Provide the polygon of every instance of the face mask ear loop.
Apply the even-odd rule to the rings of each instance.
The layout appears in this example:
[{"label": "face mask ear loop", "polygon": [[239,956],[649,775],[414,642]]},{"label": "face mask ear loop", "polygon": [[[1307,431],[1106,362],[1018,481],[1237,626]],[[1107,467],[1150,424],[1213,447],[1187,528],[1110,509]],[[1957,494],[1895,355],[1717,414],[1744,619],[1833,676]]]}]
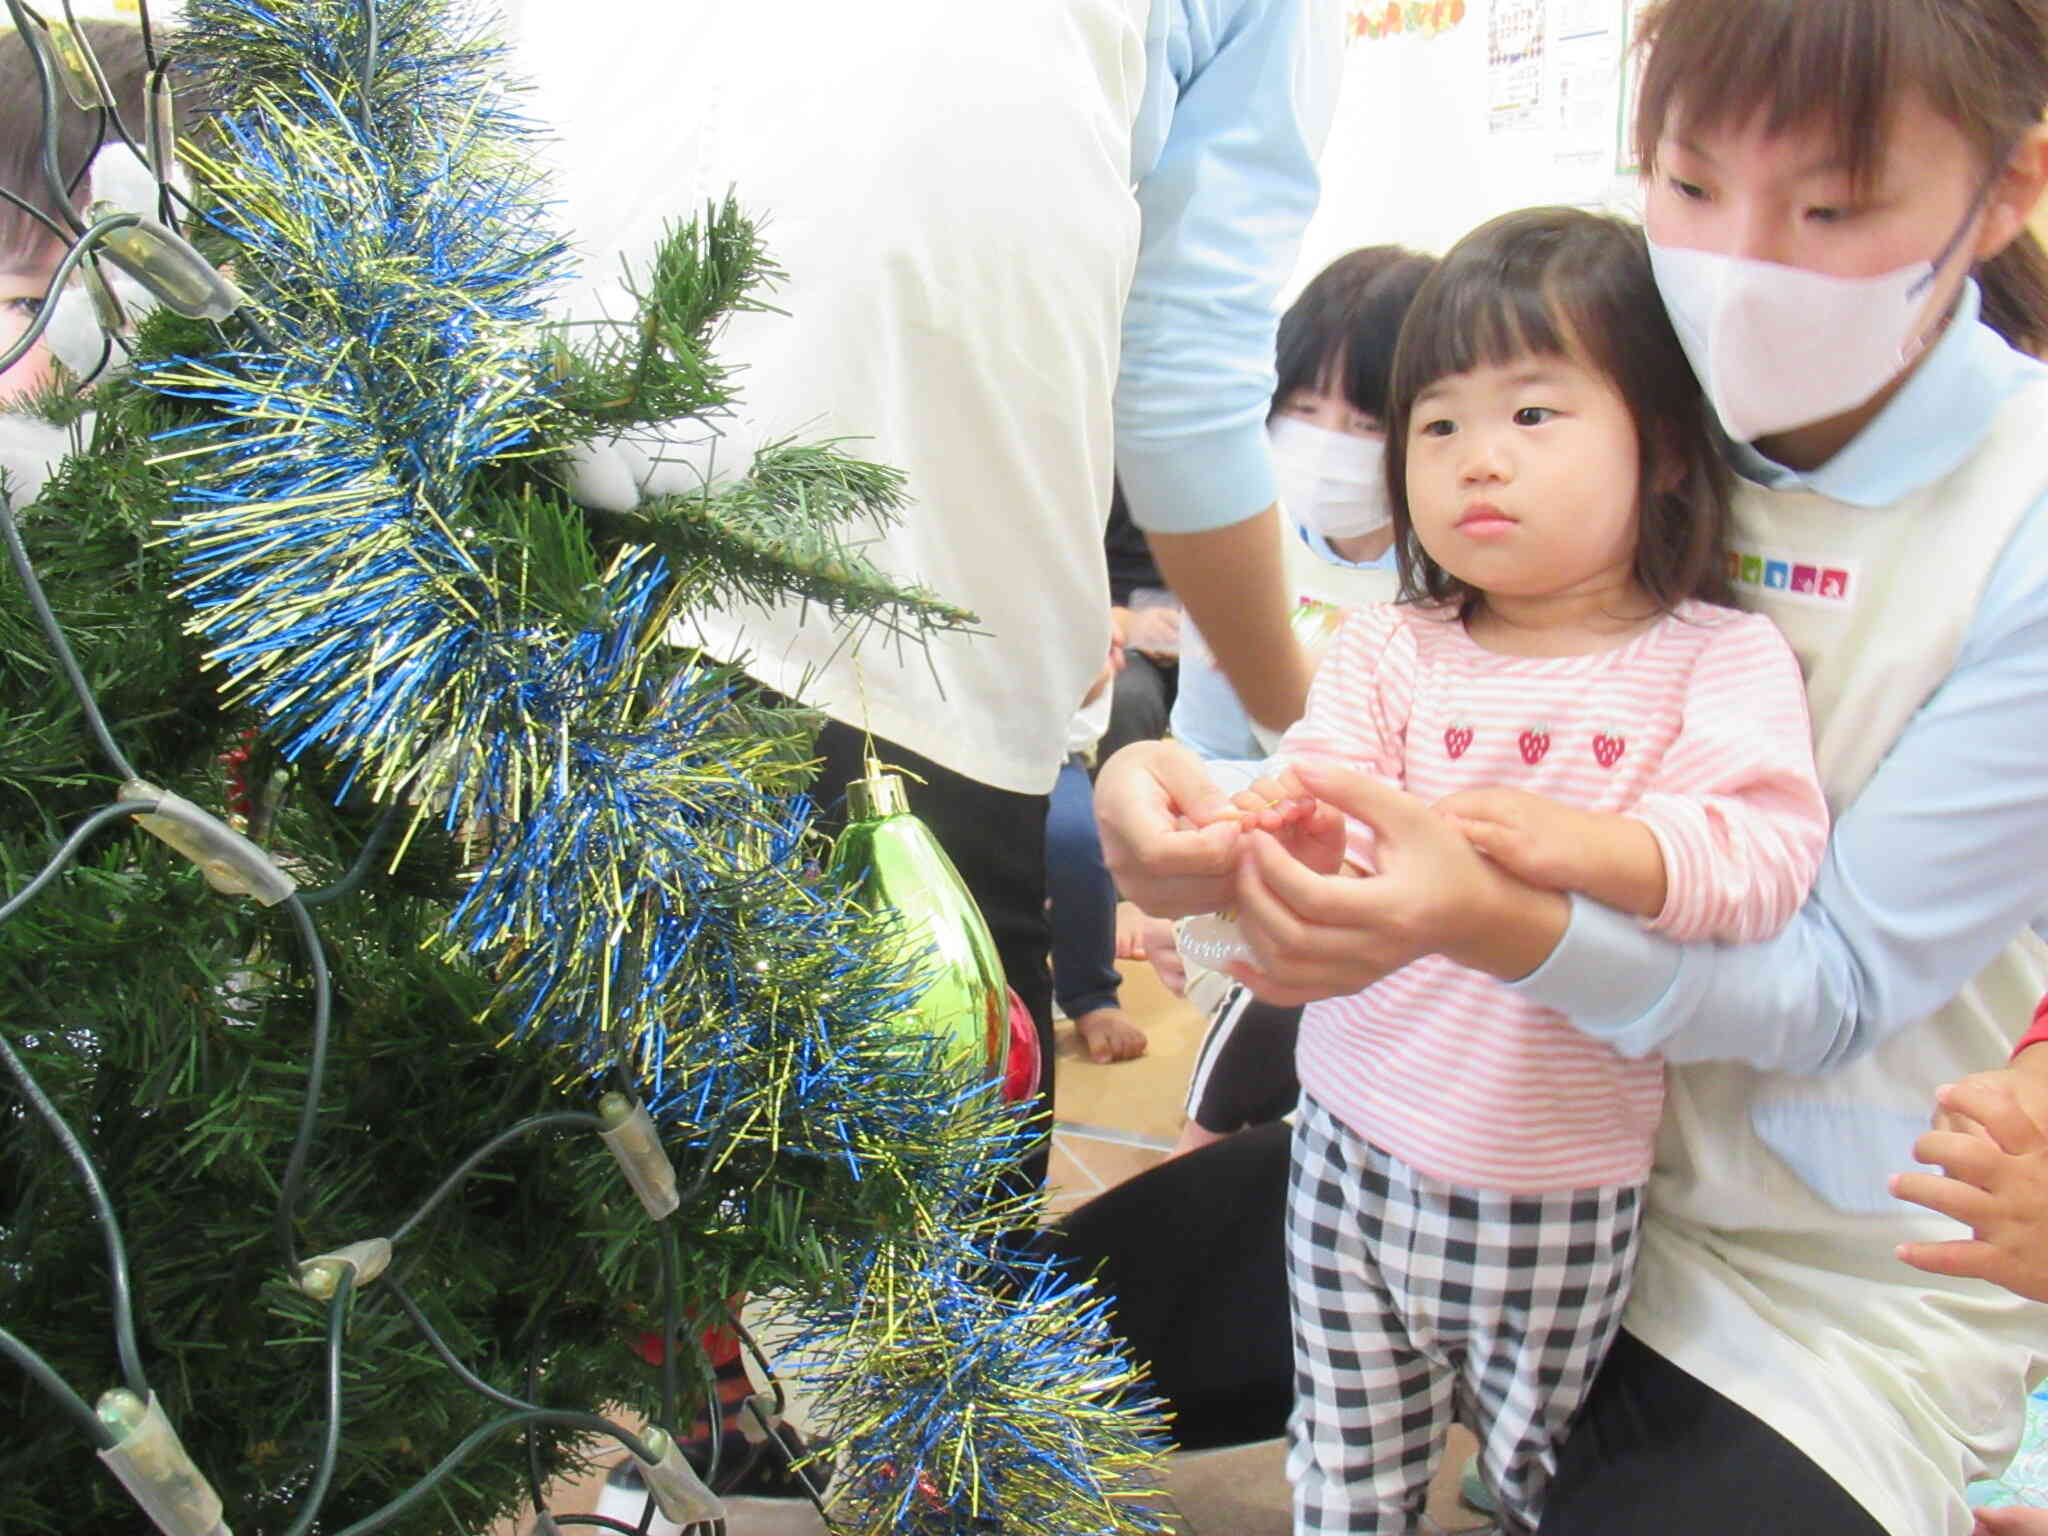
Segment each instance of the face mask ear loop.
[{"label": "face mask ear loop", "polygon": [[1917,299],[1932,288],[1946,264],[1962,243],[1964,235],[1986,206],[2017,145],[2016,143],[2003,154],[1995,158],[1990,171],[1981,183],[1955,230],[1934,259],[1928,273],[1907,291],[1906,297],[1909,302]]}]

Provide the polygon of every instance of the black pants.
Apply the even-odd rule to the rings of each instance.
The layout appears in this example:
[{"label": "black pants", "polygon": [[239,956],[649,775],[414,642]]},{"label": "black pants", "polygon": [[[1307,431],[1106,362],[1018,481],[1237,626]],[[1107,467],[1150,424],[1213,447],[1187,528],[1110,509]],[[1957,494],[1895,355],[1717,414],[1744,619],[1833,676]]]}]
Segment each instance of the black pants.
[{"label": "black pants", "polygon": [[[1175,1439],[1187,1450],[1250,1443],[1282,1436],[1292,1399],[1292,1353],[1283,1233],[1291,1128],[1279,1122],[1248,1130],[1147,1170],[1072,1212],[1046,1234],[1046,1244],[1082,1274],[1098,1273],[1113,1302],[1112,1321],[1173,1413]],[[1884,1536],[1867,1512],[1784,1437],[1623,1332],[1563,1448],[1539,1536]]]},{"label": "black pants", "polygon": [[[1046,916],[1046,823],[1049,796],[1024,795],[987,786],[877,737],[871,744],[884,765],[909,769],[905,782],[911,810],[925,822],[955,864],[988,925],[1008,981],[1030,1011],[1040,1044],[1043,1074],[1033,1119],[1043,1138],[1020,1172],[1020,1186],[1035,1193],[1042,1188],[1047,1168],[1052,1117],[1053,1030],[1051,1004],[1050,931]],[[819,736],[815,749],[824,762],[809,792],[821,808],[820,825],[834,833],[844,824],[844,786],[865,775],[870,737],[849,725],[830,720]]]},{"label": "black pants", "polygon": [[1044,1235],[1047,1249],[1067,1259],[1076,1274],[1096,1274],[1112,1305],[1112,1322],[1173,1414],[1173,1437],[1185,1450],[1248,1443],[1281,1435],[1293,1397],[1292,1352],[1284,1254],[1284,1210],[1291,1127],[1274,1121],[1157,1165],[1071,1212]]},{"label": "black pants", "polygon": [[1177,663],[1157,661],[1139,652],[1128,653],[1125,667],[1114,678],[1111,715],[1104,734],[1097,746],[1097,762],[1104,762],[1120,748],[1133,742],[1160,739],[1167,733],[1171,710],[1177,691]]},{"label": "black pants", "polygon": [[1883,1529],[1858,1503],[1783,1436],[1624,1332],[1620,1335],[1562,1449],[1538,1536],[1623,1536],[1642,1531],[1664,1536],[1730,1536],[1734,1533],[1784,1533],[1788,1536],[1884,1536]]},{"label": "black pants", "polygon": [[1280,1119],[1293,1109],[1301,1094],[1295,1071],[1295,1050],[1303,1008],[1261,1002],[1240,984],[1234,984],[1218,1004],[1197,1054],[1188,1103],[1188,1116],[1204,1130],[1222,1135]]}]

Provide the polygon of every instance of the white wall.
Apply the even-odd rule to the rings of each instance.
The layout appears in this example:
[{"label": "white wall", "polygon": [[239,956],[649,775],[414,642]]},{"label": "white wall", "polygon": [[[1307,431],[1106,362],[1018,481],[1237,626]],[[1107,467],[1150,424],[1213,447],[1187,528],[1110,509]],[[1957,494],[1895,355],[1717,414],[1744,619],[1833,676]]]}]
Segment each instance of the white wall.
[{"label": "white wall", "polygon": [[[1493,215],[1532,204],[1567,203],[1633,212],[1637,206],[1635,177],[1622,171],[1623,36],[1642,0],[1464,0],[1462,20],[1442,28],[1366,36],[1362,24],[1384,19],[1390,0],[1355,0],[1337,117],[1322,160],[1323,196],[1287,298],[1331,260],[1356,246],[1391,242],[1438,254],[1464,232]],[[1443,22],[1449,11],[1403,2],[1403,10]]]}]

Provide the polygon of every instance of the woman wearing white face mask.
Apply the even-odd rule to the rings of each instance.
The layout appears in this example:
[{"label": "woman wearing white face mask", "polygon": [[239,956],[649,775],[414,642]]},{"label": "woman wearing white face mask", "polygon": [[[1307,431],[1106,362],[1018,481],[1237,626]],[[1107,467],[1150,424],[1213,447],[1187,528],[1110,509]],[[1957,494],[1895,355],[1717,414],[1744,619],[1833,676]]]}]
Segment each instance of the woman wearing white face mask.
[{"label": "woman wearing white face mask", "polygon": [[[1304,289],[1279,322],[1276,351],[1277,386],[1268,425],[1296,611],[1296,627],[1313,658],[1333,635],[1346,609],[1393,598],[1396,590],[1382,423],[1392,354],[1403,317],[1435,261],[1395,246],[1379,246],[1352,251],[1324,268]],[[1189,995],[1211,1018],[1190,1083],[1186,1123],[1177,1150],[1184,1151],[1288,1112],[1298,1094],[1291,1058],[1299,1008],[1270,1008],[1216,972],[1196,973]],[[1207,758],[1238,760],[1261,758],[1278,738],[1253,724],[1192,626],[1184,626],[1179,691],[1171,718],[1173,736]],[[1157,923],[1147,945],[1163,959],[1172,942],[1170,925]]]},{"label": "woman wearing white face mask", "polygon": [[1282,1001],[1346,991],[1432,952],[1488,970],[1627,1054],[1661,1051],[1673,1065],[1636,1289],[1617,1345],[1561,1458],[1543,1536],[1645,1529],[1960,1536],[1973,1528],[1962,1486],[1997,1470],[2016,1442],[2026,1388],[2048,1368],[2048,1316],[1980,1279],[1983,1244],[1893,1198],[1886,1175],[1909,1164],[1939,1084],[1972,1075],[1995,1082],[2040,1116],[2048,1102],[2048,1043],[2006,1058],[2048,970],[2038,926],[2048,899],[2048,472],[2048,371],[2028,356],[2048,333],[2048,265],[2023,227],[2048,177],[2048,7],[2039,0],[1667,0],[1650,11],[1636,138],[1651,175],[1646,219],[1664,298],[1735,445],[1738,594],[1780,622],[1803,662],[1835,832],[1812,899],[1777,940],[1750,946],[1674,946],[1599,905],[1518,884],[1466,850],[1427,807],[1354,780],[1319,783],[1323,798],[1379,828],[1380,877],[1330,882],[1290,865],[1258,837],[1202,861],[1152,814],[1169,805],[1201,827],[1214,812],[1193,789],[1106,769],[1097,793],[1112,865],[1134,896],[1170,911],[1227,891],[1263,968],[1258,989]]}]

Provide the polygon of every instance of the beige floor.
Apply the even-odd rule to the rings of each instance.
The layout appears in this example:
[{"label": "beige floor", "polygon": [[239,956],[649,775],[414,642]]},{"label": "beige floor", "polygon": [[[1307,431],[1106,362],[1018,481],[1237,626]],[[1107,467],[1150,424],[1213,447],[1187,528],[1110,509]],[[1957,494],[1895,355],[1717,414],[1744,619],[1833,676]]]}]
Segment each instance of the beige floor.
[{"label": "beige floor", "polygon": [[[1048,1203],[1053,1212],[1064,1210],[1158,1162],[1181,1130],[1183,1094],[1203,1028],[1197,1012],[1167,991],[1145,963],[1123,963],[1123,1005],[1148,1036],[1144,1056],[1104,1066],[1088,1060],[1068,1023],[1058,1024],[1056,1126]],[[1287,1536],[1291,1528],[1283,1446],[1277,1441],[1245,1448],[1170,1457],[1165,1476],[1165,1496],[1183,1536]],[[808,1505],[746,1500],[731,1507],[730,1536],[811,1536],[826,1529]],[[1458,1428],[1432,1489],[1428,1512],[1447,1532],[1472,1529],[1486,1522],[1456,1500],[1456,1478],[1473,1442]],[[598,1498],[595,1479],[555,1491],[549,1503],[556,1514],[588,1512]],[[531,1522],[510,1520],[491,1536],[525,1536]],[[800,1404],[791,1416],[801,1422]]]}]

